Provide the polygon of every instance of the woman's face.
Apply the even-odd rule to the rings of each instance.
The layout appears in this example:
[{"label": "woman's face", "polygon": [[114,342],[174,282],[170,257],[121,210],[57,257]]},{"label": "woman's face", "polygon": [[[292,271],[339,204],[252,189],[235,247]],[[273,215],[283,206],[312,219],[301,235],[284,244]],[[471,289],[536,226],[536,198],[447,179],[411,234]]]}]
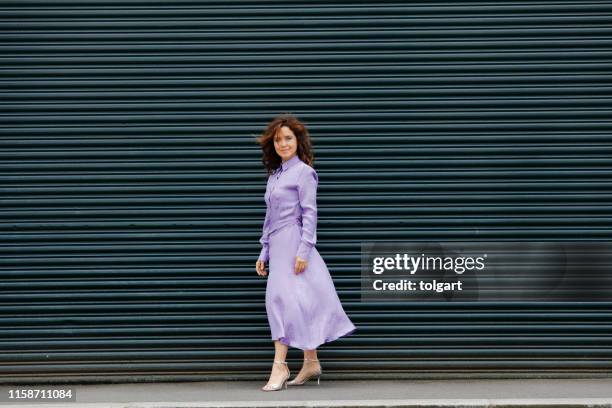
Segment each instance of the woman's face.
[{"label": "woman's face", "polygon": [[274,141],[275,152],[281,157],[283,161],[286,161],[294,156],[297,152],[297,138],[289,127],[285,126],[282,126],[275,136]]}]

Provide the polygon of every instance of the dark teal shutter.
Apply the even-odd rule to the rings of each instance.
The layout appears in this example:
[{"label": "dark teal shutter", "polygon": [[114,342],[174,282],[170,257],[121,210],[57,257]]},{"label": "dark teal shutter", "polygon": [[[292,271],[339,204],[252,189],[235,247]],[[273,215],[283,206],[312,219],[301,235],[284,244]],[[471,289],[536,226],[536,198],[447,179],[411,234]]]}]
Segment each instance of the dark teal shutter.
[{"label": "dark teal shutter", "polygon": [[[612,121],[612,2],[545,1],[451,2],[348,2],[320,3],[289,1],[8,1],[0,3],[1,118],[0,375],[1,382],[37,381],[267,378],[273,353],[264,306],[265,282],[254,273],[264,212],[265,179],[254,138],[277,113],[291,111],[307,123],[313,137],[320,180],[318,247],[328,265],[346,310],[359,331],[319,349],[328,378],[606,376],[612,367],[612,303],[445,304],[413,303],[359,303],[359,254],[361,241],[425,240],[612,240]],[[300,353],[292,348],[288,360],[297,368]]]}]

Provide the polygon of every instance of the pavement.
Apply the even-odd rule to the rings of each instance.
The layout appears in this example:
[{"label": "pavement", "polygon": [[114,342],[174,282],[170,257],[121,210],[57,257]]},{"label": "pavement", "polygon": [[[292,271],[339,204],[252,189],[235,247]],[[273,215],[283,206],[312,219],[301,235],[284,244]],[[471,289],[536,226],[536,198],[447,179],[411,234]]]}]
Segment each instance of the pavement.
[{"label": "pavement", "polygon": [[446,380],[410,380],[326,381],[322,376],[320,386],[314,380],[304,386],[294,387],[273,392],[263,392],[258,389],[266,382],[241,381],[175,382],[104,384],[80,385],[42,385],[38,388],[69,389],[76,391],[76,401],[34,403],[25,399],[18,403],[7,398],[9,390],[22,389],[35,389],[37,386],[13,385],[1,385],[0,408],[15,408],[59,406],[77,408],[107,408],[252,407],[423,407],[427,408],[446,407],[560,407],[565,408],[588,407],[601,407],[612,408],[612,378],[582,379],[540,379]]}]

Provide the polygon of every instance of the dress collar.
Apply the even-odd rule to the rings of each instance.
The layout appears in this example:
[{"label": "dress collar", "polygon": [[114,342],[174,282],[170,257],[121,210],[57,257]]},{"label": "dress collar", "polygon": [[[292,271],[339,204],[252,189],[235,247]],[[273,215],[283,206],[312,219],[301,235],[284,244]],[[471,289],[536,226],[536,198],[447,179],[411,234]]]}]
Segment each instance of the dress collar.
[{"label": "dress collar", "polygon": [[296,154],[295,156],[285,162],[282,163],[280,167],[282,167],[282,171],[286,171],[289,168],[301,161],[298,155]]}]

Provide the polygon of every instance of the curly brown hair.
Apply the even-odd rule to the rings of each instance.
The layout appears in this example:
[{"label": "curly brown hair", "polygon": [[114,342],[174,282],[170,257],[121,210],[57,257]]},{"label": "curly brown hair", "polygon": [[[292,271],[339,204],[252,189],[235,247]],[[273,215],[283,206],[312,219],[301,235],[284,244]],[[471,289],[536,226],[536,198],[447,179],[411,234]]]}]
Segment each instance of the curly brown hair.
[{"label": "curly brown hair", "polygon": [[295,135],[298,143],[297,150],[297,154],[302,161],[313,168],[314,160],[310,136],[305,124],[291,114],[283,113],[274,118],[267,126],[264,132],[257,139],[257,143],[262,147],[262,162],[269,176],[282,164],[282,159],[276,152],[274,145],[274,138],[283,126],[289,127]]}]

